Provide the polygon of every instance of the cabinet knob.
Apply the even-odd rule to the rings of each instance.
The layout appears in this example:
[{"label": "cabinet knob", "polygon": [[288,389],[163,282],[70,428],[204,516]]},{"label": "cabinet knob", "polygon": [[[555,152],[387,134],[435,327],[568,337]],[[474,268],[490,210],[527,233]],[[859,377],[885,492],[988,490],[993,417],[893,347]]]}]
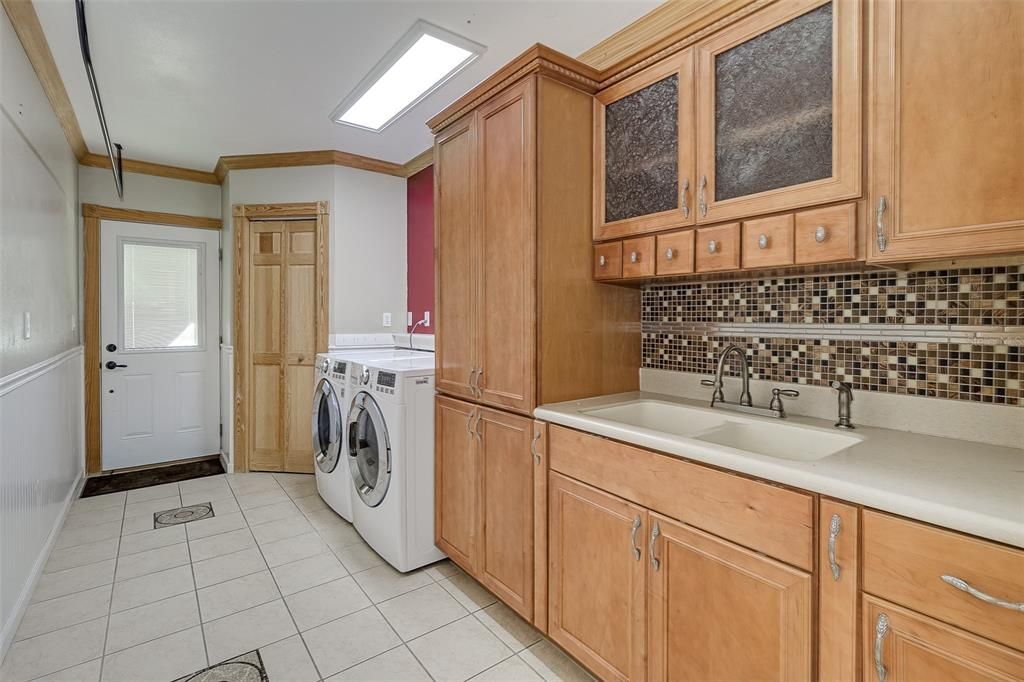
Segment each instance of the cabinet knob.
[{"label": "cabinet knob", "polygon": [[630,262],[636,264],[639,260],[639,255],[637,251],[632,251],[630,255]]},{"label": "cabinet knob", "polygon": [[769,240],[767,234],[761,234],[758,239],[758,245],[759,249],[767,249]]},{"label": "cabinet knob", "polygon": [[606,265],[606,257],[602,254],[599,258],[599,266],[601,267],[605,267]]},{"label": "cabinet knob", "polygon": [[718,244],[715,240],[711,240],[708,244],[708,252],[711,254],[715,254],[718,250]]},{"label": "cabinet knob", "polygon": [[825,226],[819,225],[816,229],[814,234],[815,242],[822,243],[826,240],[827,236],[827,230]]},{"label": "cabinet knob", "polygon": [[666,259],[670,261],[673,260],[675,253],[674,255],[674,251],[672,248],[668,248],[665,253],[665,255]]}]

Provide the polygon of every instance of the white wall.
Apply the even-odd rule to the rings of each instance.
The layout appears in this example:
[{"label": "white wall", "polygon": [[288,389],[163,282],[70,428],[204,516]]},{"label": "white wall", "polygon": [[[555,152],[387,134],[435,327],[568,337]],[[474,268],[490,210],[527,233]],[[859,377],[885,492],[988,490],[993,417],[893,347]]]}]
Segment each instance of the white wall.
[{"label": "white wall", "polygon": [[[228,255],[233,249],[233,232],[230,227],[231,204],[301,202],[326,200],[330,202],[330,334],[403,331],[406,306],[406,277],[405,254],[406,228],[406,181],[402,178],[337,166],[326,166],[231,171],[224,186],[225,248],[223,327],[225,343],[230,343],[233,311],[233,268]],[[392,313],[392,327],[382,327],[383,312]]]},{"label": "white wall", "polygon": [[[82,474],[82,363],[79,342],[79,275],[77,213],[77,163],[5,12],[0,12],[0,657],[6,652],[48,552],[50,540],[59,530],[67,504]],[[24,312],[31,312],[31,336],[25,339]]]},{"label": "white wall", "polygon": [[217,185],[125,172],[124,177],[124,200],[119,199],[116,194],[112,173],[109,169],[79,166],[79,196],[81,203],[95,204],[112,207],[173,213],[216,218],[221,215],[221,187]]}]

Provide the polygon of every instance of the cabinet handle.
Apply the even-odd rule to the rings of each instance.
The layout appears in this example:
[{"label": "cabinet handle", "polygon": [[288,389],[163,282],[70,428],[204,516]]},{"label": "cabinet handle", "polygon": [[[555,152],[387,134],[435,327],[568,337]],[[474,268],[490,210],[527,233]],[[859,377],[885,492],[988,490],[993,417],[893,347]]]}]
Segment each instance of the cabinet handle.
[{"label": "cabinet handle", "polygon": [[948,584],[966,593],[979,600],[992,605],[1024,613],[1024,603],[1011,602],[994,597],[978,590],[962,579],[949,575],[943,575],[942,580]]},{"label": "cabinet handle", "polygon": [[684,218],[688,218],[690,212],[687,200],[687,197],[689,189],[689,178],[683,178],[680,194],[680,202],[683,215]]},{"label": "cabinet handle", "polygon": [[467,417],[467,423],[466,425],[467,433],[472,439],[473,431],[471,425],[476,413],[475,409],[471,411]]},{"label": "cabinet handle", "polygon": [[536,463],[539,464],[541,463],[541,456],[537,451],[536,446],[542,435],[538,429],[535,433],[531,442],[530,449],[532,455]]},{"label": "cabinet handle", "polygon": [[878,206],[876,212],[876,231],[877,245],[880,252],[886,251],[887,241],[885,231],[884,216],[887,206],[886,199],[884,195],[880,197]]},{"label": "cabinet handle", "polygon": [[635,560],[639,562],[641,555],[641,550],[637,544],[637,535],[641,525],[641,518],[639,514],[634,519],[631,531],[631,547]]},{"label": "cabinet handle", "polygon": [[889,620],[886,614],[879,614],[876,624],[874,648],[874,663],[878,682],[886,682],[887,671],[883,663],[883,648],[884,640],[889,628]]},{"label": "cabinet handle", "polygon": [[599,266],[602,267],[602,268],[606,266],[607,260],[606,262],[606,258],[603,254],[599,258]]},{"label": "cabinet handle", "polygon": [[669,261],[673,260],[675,255],[674,251],[672,248],[668,248],[665,253],[666,259]]},{"label": "cabinet handle", "polygon": [[649,543],[649,553],[651,566],[656,573],[660,568],[660,561],[655,554],[656,541],[660,534],[660,527],[657,521],[654,522],[651,533]]},{"label": "cabinet handle", "polygon": [[827,236],[827,231],[825,226],[819,225],[816,229],[814,235],[816,243],[822,243],[826,240]]},{"label": "cabinet handle", "polygon": [[838,535],[841,529],[841,517],[837,514],[833,514],[830,521],[828,545],[828,558],[832,576],[834,581],[839,581],[840,577],[841,569],[836,560],[836,543]]},{"label": "cabinet handle", "polygon": [[475,379],[477,371],[477,368],[473,368],[470,373],[468,384],[474,397],[478,396],[477,395],[477,388],[475,383]]},{"label": "cabinet handle", "polygon": [[638,262],[640,258],[640,257],[637,251],[632,251],[630,257],[630,262],[634,264]]},{"label": "cabinet handle", "polygon": [[708,244],[708,252],[711,254],[715,254],[718,250],[718,245],[715,240],[711,240]]},{"label": "cabinet handle", "polygon": [[758,239],[758,245],[759,249],[763,250],[768,247],[769,240],[767,234],[761,234]]},{"label": "cabinet handle", "polygon": [[706,175],[702,175],[698,200],[699,210],[702,217],[706,217],[707,213],[706,192],[707,180]]},{"label": "cabinet handle", "polygon": [[478,441],[482,441],[482,435],[479,430],[479,427],[482,420],[482,414],[479,409],[476,412],[476,419],[473,426],[472,431],[472,435],[476,437]]},{"label": "cabinet handle", "polygon": [[475,385],[478,399],[482,396],[481,382],[484,372],[483,368],[477,368],[477,372]]}]

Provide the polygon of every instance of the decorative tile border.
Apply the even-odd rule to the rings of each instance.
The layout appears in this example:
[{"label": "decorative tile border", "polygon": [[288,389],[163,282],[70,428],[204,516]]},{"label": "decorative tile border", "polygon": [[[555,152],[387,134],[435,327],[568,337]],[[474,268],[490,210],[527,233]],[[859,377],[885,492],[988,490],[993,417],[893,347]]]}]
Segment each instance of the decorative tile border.
[{"label": "decorative tile border", "polygon": [[731,342],[746,348],[754,378],[823,386],[837,378],[864,390],[1024,406],[1024,265],[915,273],[868,273],[758,280],[650,285],[642,293],[642,367],[713,375],[718,354]]}]

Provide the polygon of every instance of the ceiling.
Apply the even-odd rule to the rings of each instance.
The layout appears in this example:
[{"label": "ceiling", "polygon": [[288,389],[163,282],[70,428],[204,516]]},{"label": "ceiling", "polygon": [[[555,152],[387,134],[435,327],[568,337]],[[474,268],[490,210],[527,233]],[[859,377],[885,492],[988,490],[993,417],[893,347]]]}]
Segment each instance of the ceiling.
[{"label": "ceiling", "polygon": [[[85,0],[93,62],[113,142],[121,143],[128,158],[210,171],[220,156],[333,148],[403,164],[432,144],[425,121],[536,41],[575,56],[654,8],[660,3],[638,0],[537,0],[468,2],[299,0]],[[417,19],[424,19],[487,46],[485,54],[379,134],[332,123],[328,115]],[[35,0],[35,7],[90,151],[102,153],[104,146],[80,54],[73,0]]]}]

